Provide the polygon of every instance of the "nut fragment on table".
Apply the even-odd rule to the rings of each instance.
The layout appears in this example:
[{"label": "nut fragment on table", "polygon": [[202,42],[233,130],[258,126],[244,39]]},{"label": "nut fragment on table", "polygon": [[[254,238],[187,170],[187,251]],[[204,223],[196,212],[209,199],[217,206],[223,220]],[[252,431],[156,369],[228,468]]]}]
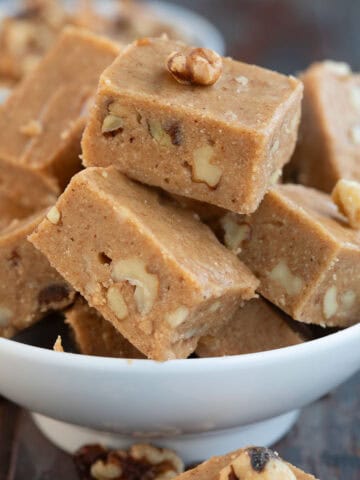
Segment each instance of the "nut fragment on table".
[{"label": "nut fragment on table", "polygon": [[186,85],[199,85],[206,86],[213,85],[219,78],[222,72],[222,57],[211,49],[201,48],[196,48],[186,52],[172,52],[168,57],[166,61],[166,66],[171,75],[180,83]]},{"label": "nut fragment on table", "polygon": [[88,445],[81,448],[74,454],[74,461],[81,480],[151,480],[170,480],[180,474],[184,471],[184,465],[181,459],[172,451],[168,449],[158,448],[148,444],[135,444],[128,450],[109,450],[99,445]]},{"label": "nut fragment on table", "polygon": [[332,192],[332,198],[334,202],[338,207],[339,211],[346,216],[352,228],[356,229],[360,229],[360,183],[356,181],[341,179],[337,183]]}]

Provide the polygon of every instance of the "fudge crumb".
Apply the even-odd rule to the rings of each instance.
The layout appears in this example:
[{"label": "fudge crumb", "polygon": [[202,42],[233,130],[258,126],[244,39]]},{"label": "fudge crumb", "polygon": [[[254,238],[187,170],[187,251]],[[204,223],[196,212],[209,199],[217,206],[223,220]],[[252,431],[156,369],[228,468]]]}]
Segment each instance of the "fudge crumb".
[{"label": "fudge crumb", "polygon": [[30,137],[34,137],[38,136],[43,132],[43,128],[41,124],[38,120],[30,120],[28,123],[20,127],[20,132],[25,135]]},{"label": "fudge crumb", "polygon": [[54,344],[53,349],[54,351],[59,352],[64,352],[63,346],[62,343],[62,339],[60,335],[59,334]]}]

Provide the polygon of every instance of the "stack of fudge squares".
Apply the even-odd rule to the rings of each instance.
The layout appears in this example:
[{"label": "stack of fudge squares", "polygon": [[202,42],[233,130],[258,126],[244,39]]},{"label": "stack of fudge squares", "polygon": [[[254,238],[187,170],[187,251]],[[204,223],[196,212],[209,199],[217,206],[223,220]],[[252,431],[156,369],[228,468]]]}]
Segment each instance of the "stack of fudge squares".
[{"label": "stack of fudge squares", "polygon": [[[313,337],[311,326],[344,328],[357,322],[360,311],[360,193],[358,168],[360,135],[360,80],[346,65],[327,61],[311,66],[299,79],[219,56],[211,50],[191,47],[164,37],[140,39],[126,47],[74,27],[65,29],[55,45],[0,109],[0,256],[6,280],[0,285],[0,335],[9,337],[37,321],[51,310],[64,310],[80,352],[94,355],[161,360],[243,354],[296,345]],[[300,110],[305,85],[302,119]]]}]

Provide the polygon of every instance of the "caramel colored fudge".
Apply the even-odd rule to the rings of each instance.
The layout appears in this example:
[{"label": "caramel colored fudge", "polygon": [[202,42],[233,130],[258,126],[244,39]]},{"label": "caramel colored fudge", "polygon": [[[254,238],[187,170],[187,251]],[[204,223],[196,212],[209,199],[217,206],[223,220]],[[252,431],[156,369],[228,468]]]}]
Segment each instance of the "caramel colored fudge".
[{"label": "caramel colored fudge", "polygon": [[89,166],[114,166],[127,175],[146,184],[158,186],[169,192],[199,200],[241,213],[248,213],[255,210],[268,188],[292,154],[296,141],[302,93],[302,84],[294,78],[225,58],[217,57],[217,67],[222,62],[220,78],[212,86],[180,84],[167,70],[165,64],[169,55],[176,50],[187,56],[190,50],[183,44],[159,38],[140,40],[125,49],[112,65],[102,74],[96,98],[96,107],[92,110],[82,142],[84,165]]},{"label": "caramel colored fudge", "polygon": [[14,221],[0,233],[0,259],[2,280],[0,282],[0,336],[11,337],[17,332],[33,324],[51,310],[61,309],[72,303],[74,296],[74,292],[64,279],[51,267],[47,259],[27,241],[27,237],[36,227],[44,217],[46,211],[42,211],[22,220]]},{"label": "caramel colored fudge", "polygon": [[12,93],[0,111],[0,158],[15,164],[23,165],[48,178],[55,179],[60,187],[64,187],[73,174],[80,169],[80,140],[85,125],[87,105],[90,97],[94,94],[101,72],[111,63],[118,53],[118,47],[110,41],[80,30],[68,28],[59,38],[55,45],[34,70]]},{"label": "caramel colored fudge", "polygon": [[48,181],[36,172],[34,172],[26,167],[6,162],[0,159],[0,230],[6,227],[13,221],[27,217],[36,212],[55,203],[57,197],[58,191],[56,187],[52,182]]},{"label": "caramel colored fudge", "polygon": [[104,319],[96,309],[90,307],[84,299],[79,299],[71,308],[66,311],[66,321],[71,327],[76,344],[80,352],[87,355],[92,355],[109,357],[130,358],[128,359],[139,358],[144,358],[144,355],[139,352],[134,346],[119,333],[111,323]]},{"label": "caramel colored fudge", "polygon": [[59,193],[59,191],[55,183],[26,166],[20,165],[5,161],[0,158],[0,195],[8,198],[12,202],[32,211],[42,209],[50,205],[54,204]]},{"label": "caramel colored fudge", "polygon": [[1,19],[0,41],[0,79],[4,81],[13,82],[18,81],[30,72],[38,63],[47,50],[52,46],[61,30],[66,24],[67,16],[61,2],[54,0],[23,0],[22,8],[12,16],[6,17]]},{"label": "caramel colored fudge", "polygon": [[[259,293],[286,312],[295,320],[331,327],[344,327],[358,322],[360,313],[360,232],[351,228],[346,218],[339,213],[336,206],[329,195],[303,186],[290,184],[275,187],[266,195],[258,210],[250,216],[239,216],[236,222],[232,224],[232,235],[242,240],[236,245],[239,258],[243,260],[260,280]],[[228,245],[231,237],[228,225]],[[245,229],[246,236],[240,232]]]},{"label": "caramel colored fudge", "polygon": [[261,447],[249,447],[245,449],[241,449],[223,456],[213,457],[194,468],[185,472],[177,477],[178,480],[251,480],[255,479],[260,480],[316,480],[314,476],[306,473],[281,459],[278,454],[267,448]]},{"label": "caramel colored fudge", "polygon": [[296,324],[279,310],[261,298],[258,298],[246,303],[243,307],[238,310],[231,321],[221,329],[205,336],[200,339],[195,353],[200,357],[209,357],[244,354],[265,351],[303,343],[305,340],[305,334],[297,328]]},{"label": "caramel colored fudge", "polygon": [[215,325],[225,324],[244,301],[253,297],[258,281],[242,263],[217,241],[210,229],[194,218],[193,214],[168,203],[154,191],[133,182],[111,168],[87,168],[73,178],[48,219],[44,221],[30,239],[48,258],[50,262],[86,299],[90,305],[95,308],[121,332],[134,346],[148,357],[158,360],[186,357],[195,350],[199,338]]},{"label": "caramel colored fudge", "polygon": [[300,77],[304,84],[304,94],[302,118],[299,135],[299,141],[293,158],[288,168],[287,177],[308,186],[317,188],[329,193],[339,179],[360,180],[360,171],[359,167],[360,153],[360,75],[352,73],[347,64],[324,61],[326,62],[312,64]]}]

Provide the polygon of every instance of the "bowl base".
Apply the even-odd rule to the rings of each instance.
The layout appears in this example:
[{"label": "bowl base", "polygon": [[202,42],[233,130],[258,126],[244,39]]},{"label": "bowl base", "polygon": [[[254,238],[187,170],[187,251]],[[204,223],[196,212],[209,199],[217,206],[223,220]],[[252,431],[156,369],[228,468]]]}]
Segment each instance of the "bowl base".
[{"label": "bowl base", "polygon": [[73,453],[80,447],[86,444],[99,443],[112,448],[125,448],[134,443],[153,443],[159,446],[170,448],[176,451],[187,465],[202,461],[214,455],[222,455],[236,449],[250,445],[270,446],[286,434],[297,420],[300,410],[295,410],[280,416],[244,426],[221,430],[204,433],[162,437],[150,435],[125,436],[90,429],[55,420],[36,413],[32,414],[34,421],[43,434],[58,447],[69,453]]}]

